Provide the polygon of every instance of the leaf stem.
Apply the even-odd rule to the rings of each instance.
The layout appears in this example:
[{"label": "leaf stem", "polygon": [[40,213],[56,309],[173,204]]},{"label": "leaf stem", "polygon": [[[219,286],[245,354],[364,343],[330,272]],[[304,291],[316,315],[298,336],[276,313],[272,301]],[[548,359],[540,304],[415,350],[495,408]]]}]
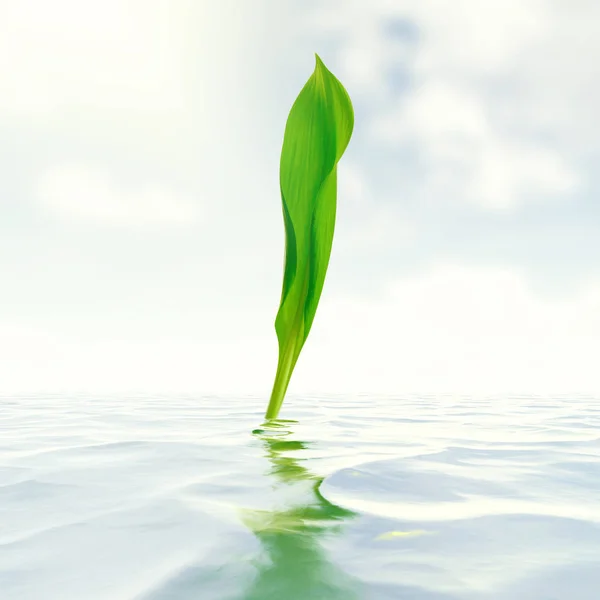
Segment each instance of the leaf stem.
[{"label": "leaf stem", "polygon": [[295,338],[291,338],[289,343],[281,354],[276,374],[273,388],[266,414],[266,420],[276,419],[283,402],[295,363],[294,358]]}]

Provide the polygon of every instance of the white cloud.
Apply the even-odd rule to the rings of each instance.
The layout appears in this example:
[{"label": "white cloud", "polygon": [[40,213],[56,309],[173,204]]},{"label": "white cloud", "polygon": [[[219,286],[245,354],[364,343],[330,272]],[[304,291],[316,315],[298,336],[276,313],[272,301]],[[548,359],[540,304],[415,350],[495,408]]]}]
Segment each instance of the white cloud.
[{"label": "white cloud", "polygon": [[416,237],[416,229],[414,223],[406,218],[403,218],[387,208],[377,205],[364,211],[361,219],[348,224],[342,222],[336,225],[336,236],[334,242],[334,250],[335,254],[347,252],[358,254],[383,248],[387,249],[413,243]]},{"label": "white cloud", "polygon": [[344,157],[338,166],[338,202],[336,232],[334,243],[335,253],[353,252],[362,252],[366,248],[371,249],[385,247],[391,247],[398,244],[411,242],[415,239],[416,231],[414,223],[405,215],[401,215],[376,199],[372,193],[372,189],[362,168],[356,163]]},{"label": "white cloud", "polygon": [[364,205],[372,200],[368,195],[369,189],[365,181],[365,177],[363,172],[359,165],[348,161],[345,157],[338,165],[338,197],[346,204],[359,207],[364,207]]},{"label": "white cloud", "polygon": [[308,30],[327,37],[341,40],[341,54],[337,73],[348,88],[357,93],[364,93],[371,97],[377,97],[387,89],[386,70],[398,63],[403,63],[411,56],[410,50],[404,42],[384,38],[382,27],[385,17],[397,14],[398,10],[383,0],[374,0],[367,2],[360,0],[325,0],[305,16],[301,22]]},{"label": "white cloud", "polygon": [[497,129],[486,114],[484,102],[474,93],[461,86],[433,80],[416,89],[403,104],[374,123],[375,134],[384,142],[415,143],[421,158],[427,166],[431,193],[445,197],[450,189],[461,199],[493,209],[511,209],[525,198],[534,199],[574,191],[578,184],[578,177],[559,152],[515,135],[510,136]]},{"label": "white cloud", "polygon": [[158,339],[139,341],[124,339],[79,339],[44,330],[0,322],[0,393],[105,392],[125,392],[130,391],[152,393],[166,392],[235,393],[267,392],[275,371],[277,356],[277,346],[274,334],[266,340],[240,339],[230,343],[200,340],[189,342]]},{"label": "white cloud", "polygon": [[117,181],[104,171],[82,165],[75,164],[51,167],[40,176],[35,192],[36,199],[42,207],[63,219],[94,222],[103,225],[144,227],[151,226],[185,225],[195,222],[199,217],[198,204],[190,199],[174,193],[162,186],[150,183],[140,187],[127,186]]},{"label": "white cloud", "polygon": [[[247,44],[249,30],[263,15],[263,1],[259,0],[251,6],[231,0],[212,2],[208,0],[104,0],[100,2],[83,2],[79,0],[20,0],[16,2],[0,0],[0,118],[35,117],[44,120],[57,114],[92,114],[100,110],[111,118],[121,113],[135,117],[180,117],[183,112],[207,118],[219,106],[214,97],[228,87],[227,94],[240,75],[239,49]],[[70,125],[69,121],[61,121],[63,130]]]},{"label": "white cloud", "polygon": [[[600,373],[596,365],[600,346],[600,281],[594,281],[564,297],[551,299],[537,294],[517,271],[499,268],[491,269],[439,264],[425,272],[396,280],[381,298],[371,299],[337,296],[326,290],[312,331],[297,366],[289,392],[343,393],[367,392],[395,394],[408,393],[600,393]],[[277,358],[277,344],[271,321],[263,320],[265,324],[264,335],[219,339],[150,339],[143,341],[120,339],[83,339],[0,323],[0,392],[72,390],[91,391],[186,391],[269,394]],[[227,321],[225,312],[213,315],[216,320]]]},{"label": "white cloud", "polygon": [[534,292],[522,275],[514,270],[498,268],[478,268],[455,265],[438,265],[423,273],[396,280],[382,298],[369,300],[325,295],[311,336],[298,367],[298,377],[312,389],[377,391],[388,393],[411,391],[492,393],[499,392],[551,393],[556,392],[600,392],[600,376],[596,358],[600,349],[600,281],[590,281],[586,287],[560,299],[546,298]]},{"label": "white cloud", "polygon": [[538,43],[546,44],[551,30],[551,22],[554,17],[553,3],[546,0],[485,0],[480,2],[476,0],[459,0],[449,4],[441,0],[429,0],[421,1],[411,0],[399,4],[398,9],[414,18],[419,28],[423,41],[417,60],[417,70],[437,76],[444,72],[452,76],[463,76],[467,72],[485,74],[513,67],[522,55]]},{"label": "white cloud", "polygon": [[59,0],[52,2],[41,0],[23,0],[18,2],[3,1],[0,22],[0,112],[16,115],[45,114],[58,109],[88,108],[131,109],[138,111],[154,111],[175,110],[181,107],[182,99],[181,61],[174,34],[169,27],[169,14],[166,3],[161,0],[122,2],[118,0],[107,0],[100,3],[80,2],[76,0]]},{"label": "white cloud", "polygon": [[[369,2],[329,0],[316,11],[312,23],[313,31],[336,35],[339,40],[341,76],[353,91],[363,93],[377,107],[371,130],[379,143],[415,148],[424,168],[420,192],[427,197],[471,202],[493,210],[508,210],[529,201],[568,195],[576,191],[587,179],[579,160],[598,147],[598,124],[594,111],[600,98],[600,85],[594,76],[600,41],[592,31],[600,16],[598,3],[580,1],[574,8],[545,0],[461,0],[451,3],[440,0],[375,0]],[[398,97],[389,85],[393,69],[402,66],[410,73],[411,88]],[[401,20],[416,27],[417,41],[385,35],[386,27]]]},{"label": "white cloud", "polygon": [[486,140],[472,156],[472,164],[476,165],[473,175],[465,187],[466,199],[492,209],[508,209],[527,200],[538,200],[570,193],[576,191],[579,185],[579,176],[561,157],[559,153],[543,147],[516,141],[508,141],[497,138]]}]

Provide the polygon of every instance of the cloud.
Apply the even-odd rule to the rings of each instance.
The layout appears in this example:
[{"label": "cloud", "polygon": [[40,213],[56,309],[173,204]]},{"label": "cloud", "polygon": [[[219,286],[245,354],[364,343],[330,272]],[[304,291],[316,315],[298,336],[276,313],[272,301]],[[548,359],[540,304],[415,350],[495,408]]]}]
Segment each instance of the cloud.
[{"label": "cloud", "polygon": [[115,180],[107,173],[99,169],[77,164],[51,167],[41,175],[35,190],[36,199],[41,206],[59,218],[74,221],[86,221],[102,225],[143,227],[162,226],[178,226],[191,224],[197,221],[199,217],[198,205],[190,199],[174,193],[165,187],[152,183],[137,187],[128,186]]},{"label": "cloud", "polygon": [[387,71],[399,63],[404,64],[411,54],[410,44],[404,40],[385,36],[385,18],[398,14],[398,10],[381,0],[375,0],[367,3],[360,0],[326,0],[321,2],[300,21],[307,30],[325,39],[333,39],[338,42],[340,50],[337,71],[345,84],[353,93],[360,94],[373,98],[379,98],[381,94],[389,90]]},{"label": "cloud", "polygon": [[340,162],[337,167],[338,177],[338,196],[343,199],[344,203],[357,207],[363,208],[368,203],[373,200],[369,195],[369,188],[365,180],[365,176],[360,166],[354,163],[350,162],[344,157],[344,161]]},{"label": "cloud", "polygon": [[40,0],[24,0],[19,2],[3,2],[0,24],[0,79],[2,86],[0,97],[0,113],[12,115],[48,114],[56,110],[87,108],[122,109],[156,112],[180,108],[183,96],[180,53],[170,28],[166,3],[160,0],[124,2],[110,0],[100,3],[82,3],[75,0],[60,0],[50,3]]},{"label": "cloud", "polygon": [[314,328],[298,368],[298,378],[316,390],[359,390],[392,393],[406,391],[424,392],[513,393],[600,392],[600,378],[596,358],[600,349],[600,280],[589,281],[587,285],[565,297],[549,298],[535,292],[520,272],[506,268],[479,268],[450,264],[436,264],[425,272],[392,281],[383,297],[370,299],[328,295],[324,297]]},{"label": "cloud", "polygon": [[414,222],[406,216],[376,200],[372,192],[373,187],[359,163],[345,157],[338,165],[338,202],[336,232],[334,244],[336,254],[362,254],[403,244],[413,243],[417,234]]},{"label": "cloud", "polygon": [[191,342],[156,339],[141,341],[127,339],[84,339],[60,334],[50,330],[0,322],[0,394],[15,393],[92,392],[136,392],[155,393],[164,392],[229,393],[246,394],[258,391],[266,393],[274,375],[277,357],[276,340],[265,340],[239,339],[232,343],[196,340]]},{"label": "cloud", "polygon": [[[518,271],[502,268],[475,268],[439,263],[423,273],[396,279],[379,299],[325,293],[312,331],[299,361],[291,383],[290,393],[413,393],[516,394],[600,393],[600,374],[596,365],[600,346],[600,279],[559,298],[545,298],[534,291]],[[21,391],[177,391],[268,394],[277,360],[277,345],[274,332],[265,319],[264,335],[236,336],[229,339],[166,339],[148,336],[143,340],[94,336],[89,338],[0,322],[0,392]],[[226,322],[227,314],[216,309],[214,318]]]},{"label": "cloud", "polygon": [[570,165],[566,163],[559,151],[517,135],[509,135],[496,128],[486,113],[484,102],[476,95],[458,85],[431,81],[418,88],[396,109],[374,122],[373,129],[376,136],[383,142],[414,145],[425,166],[431,195],[445,197],[450,192],[456,197],[490,209],[510,209],[522,202],[575,191],[579,183],[579,176]]},{"label": "cloud", "polygon": [[[188,123],[191,114],[207,117],[207,127],[211,124],[209,115],[223,103],[223,89],[228,96],[241,73],[238,57],[241,48],[248,43],[249,28],[259,23],[264,11],[263,0],[244,7],[234,0],[222,0],[216,3],[208,0],[105,0],[101,2],[82,2],[78,0],[22,0],[11,2],[2,0],[0,11],[0,119],[36,117],[36,124],[56,115],[77,116],[104,113],[111,119],[122,114],[135,118],[181,118],[183,112]],[[60,123],[63,129],[69,125],[69,119]]]},{"label": "cloud", "polygon": [[[419,172],[415,172],[420,196],[446,201],[467,202],[492,211],[517,209],[528,202],[571,196],[582,188],[593,174],[586,170],[584,160],[598,149],[598,124],[593,112],[600,98],[600,83],[593,77],[600,41],[591,31],[600,16],[598,4],[581,0],[573,9],[547,0],[510,0],[506,2],[465,0],[449,3],[438,0],[374,0],[370,2],[328,0],[314,12],[311,24],[314,35],[336,35],[341,77],[364,102],[371,102],[371,135],[374,143],[387,149],[410,150],[419,158]],[[394,89],[393,82],[401,74],[406,84]]]},{"label": "cloud", "polygon": [[[118,314],[114,321],[107,318],[106,327],[91,334],[87,325],[77,328],[65,327],[47,320],[34,322],[24,318],[0,319],[0,393],[105,392],[139,391],[148,393],[167,392],[233,393],[242,394],[260,392],[267,393],[274,377],[277,361],[277,340],[272,326],[274,315],[269,320],[269,327],[262,339],[251,332],[236,331],[235,337],[217,332],[218,326],[207,325],[200,335],[179,335],[173,330],[156,334],[150,327],[142,338],[118,325]],[[221,311],[217,308],[212,311],[215,320],[225,324],[233,317],[227,309]]]}]

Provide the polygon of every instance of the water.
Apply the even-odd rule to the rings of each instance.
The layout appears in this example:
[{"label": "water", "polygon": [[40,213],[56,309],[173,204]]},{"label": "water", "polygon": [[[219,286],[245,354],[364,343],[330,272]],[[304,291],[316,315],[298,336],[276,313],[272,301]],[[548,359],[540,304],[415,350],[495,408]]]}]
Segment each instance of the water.
[{"label": "water", "polygon": [[339,397],[287,399],[282,413],[288,420],[261,426],[265,399],[198,397],[39,397],[0,398],[0,599],[5,600],[337,600],[597,600],[600,587],[600,403],[594,398]]}]

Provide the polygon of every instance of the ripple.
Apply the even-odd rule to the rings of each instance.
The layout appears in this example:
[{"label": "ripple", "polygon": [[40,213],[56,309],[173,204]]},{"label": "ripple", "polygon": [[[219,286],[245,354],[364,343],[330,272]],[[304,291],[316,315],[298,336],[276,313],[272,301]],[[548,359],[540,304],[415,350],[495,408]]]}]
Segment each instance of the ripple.
[{"label": "ripple", "polygon": [[579,397],[344,396],[291,398],[286,401],[286,417],[277,428],[261,425],[265,399],[197,396],[47,396],[0,397],[0,587],[2,600],[165,600],[169,598],[219,600],[323,599],[330,600],[596,600],[600,582],[600,412],[597,398]]},{"label": "ripple", "polygon": [[322,493],[330,500],[350,509],[382,516],[398,516],[418,520],[446,520],[500,514],[540,514],[568,518],[584,518],[592,522],[600,522],[598,503],[600,499],[600,461],[577,462],[575,468],[564,468],[573,462],[550,462],[544,452],[464,449],[452,448],[440,453],[400,460],[395,459],[363,464],[356,468],[341,470],[330,475],[321,486]]}]

